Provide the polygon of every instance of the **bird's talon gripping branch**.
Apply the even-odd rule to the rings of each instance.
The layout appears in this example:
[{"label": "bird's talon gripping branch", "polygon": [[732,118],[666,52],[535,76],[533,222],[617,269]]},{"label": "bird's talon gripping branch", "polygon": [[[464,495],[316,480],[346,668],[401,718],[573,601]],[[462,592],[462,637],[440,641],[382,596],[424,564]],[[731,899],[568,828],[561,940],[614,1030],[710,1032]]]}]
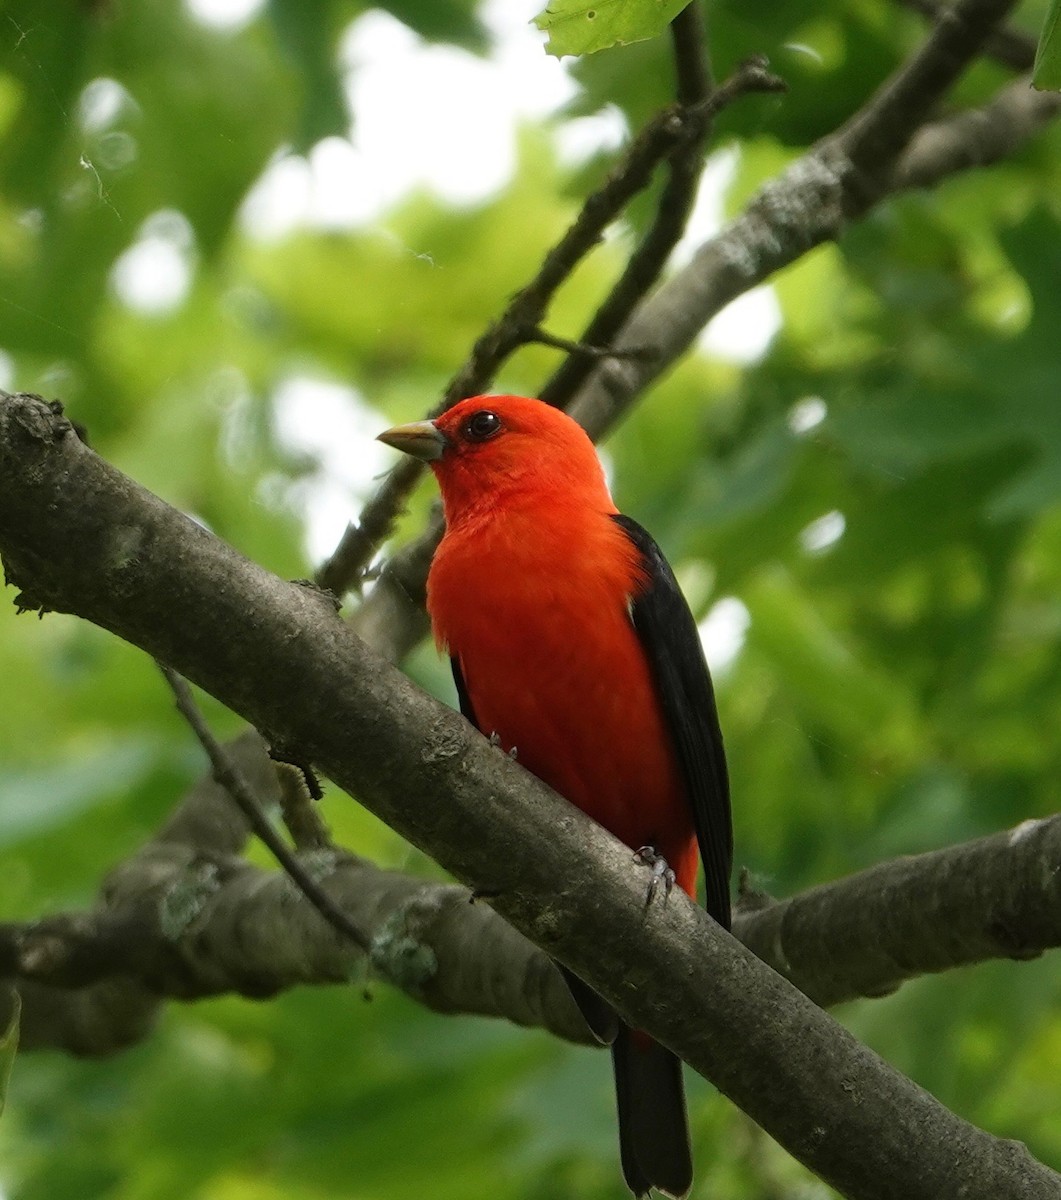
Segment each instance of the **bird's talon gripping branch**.
[{"label": "bird's talon gripping branch", "polygon": [[500,735],[496,731],[492,731],[488,738],[490,745],[501,750],[514,762],[518,756],[518,748],[514,745],[505,752]]},{"label": "bird's talon gripping branch", "polygon": [[497,730],[494,730],[486,740],[504,755],[508,755],[511,760],[515,762],[518,752],[514,746],[509,746],[509,750],[505,750]]},{"label": "bird's talon gripping branch", "polygon": [[651,845],[641,846],[635,853],[634,860],[652,868],[652,874],[647,890],[645,904],[646,909],[650,906],[661,884],[663,884],[665,904],[676,882],[676,875],[663,856]]}]

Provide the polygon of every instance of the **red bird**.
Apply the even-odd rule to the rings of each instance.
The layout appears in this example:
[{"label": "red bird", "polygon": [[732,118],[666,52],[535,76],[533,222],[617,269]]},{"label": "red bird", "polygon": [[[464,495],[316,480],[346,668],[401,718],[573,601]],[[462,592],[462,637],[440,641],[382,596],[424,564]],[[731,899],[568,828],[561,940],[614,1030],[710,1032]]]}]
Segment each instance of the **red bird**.
[{"label": "red bird", "polygon": [[[519,762],[631,847],[670,865],[678,884],[695,900],[698,853],[704,860],[707,910],[729,928],[732,837],[726,764],[712,688],[693,617],[658,546],[642,527],[616,510],[592,443],[574,419],[538,400],[514,396],[481,396],[461,401],[437,419],[389,429],[380,440],[430,463],[440,485],[447,528],[428,574],[427,602],[437,643],[450,654],[462,712],[479,730],[517,752]],[[636,1197],[654,1188],[682,1197],[691,1187],[692,1167],[680,1060],[664,1047],[622,1024],[585,984],[564,972],[593,1030],[612,1040],[623,1175]]]}]

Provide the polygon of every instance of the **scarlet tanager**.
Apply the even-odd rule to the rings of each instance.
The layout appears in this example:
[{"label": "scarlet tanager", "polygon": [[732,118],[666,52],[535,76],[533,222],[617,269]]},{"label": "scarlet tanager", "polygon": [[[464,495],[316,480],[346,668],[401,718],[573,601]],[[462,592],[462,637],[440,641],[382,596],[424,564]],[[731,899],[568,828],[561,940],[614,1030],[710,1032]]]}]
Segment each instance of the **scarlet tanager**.
[{"label": "scarlet tanager", "polygon": [[[574,419],[536,399],[505,395],[464,399],[438,418],[389,429],[379,439],[430,464],[440,485],[447,529],[430,568],[426,599],[436,640],[450,655],[462,712],[483,734],[492,735],[524,766],[631,847],[670,867],[679,886],[695,899],[698,856],[705,864],[706,907],[719,924],[730,925],[731,816],[723,745],[711,684],[694,620],[660,549],[643,527],[616,510],[591,441]],[[692,1167],[680,1060],[667,1049],[619,1022],[606,1004],[576,977],[564,974],[593,1031],[612,1044],[623,1173],[633,1194],[644,1197],[653,1188],[682,1197],[691,1187]]]}]

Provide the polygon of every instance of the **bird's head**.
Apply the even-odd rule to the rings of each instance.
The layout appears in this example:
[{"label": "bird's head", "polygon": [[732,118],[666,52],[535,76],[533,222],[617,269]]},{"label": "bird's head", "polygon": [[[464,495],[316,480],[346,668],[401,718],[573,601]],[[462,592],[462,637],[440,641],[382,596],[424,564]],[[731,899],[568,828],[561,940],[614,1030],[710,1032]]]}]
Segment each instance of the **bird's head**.
[{"label": "bird's head", "polygon": [[475,512],[525,500],[532,503],[542,496],[556,501],[568,496],[574,500],[602,505],[608,512],[612,507],[600,462],[590,439],[571,417],[537,399],[507,395],[466,398],[432,421],[422,421],[392,428],[379,435],[382,442],[429,463],[439,482],[448,524]]}]

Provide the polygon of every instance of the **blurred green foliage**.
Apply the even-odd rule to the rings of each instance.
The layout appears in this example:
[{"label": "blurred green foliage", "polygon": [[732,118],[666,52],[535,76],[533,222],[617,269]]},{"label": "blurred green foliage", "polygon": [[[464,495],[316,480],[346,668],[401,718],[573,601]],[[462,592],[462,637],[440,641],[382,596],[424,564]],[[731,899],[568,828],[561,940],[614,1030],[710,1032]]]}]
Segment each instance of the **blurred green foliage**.
[{"label": "blurred green foliage", "polygon": [[1043,89],[1061,90],[1061,3],[1057,0],[1052,0],[1042,31],[1036,57],[1033,76],[1036,87]]},{"label": "blurred green foliage", "polygon": [[0,1010],[3,1014],[4,1027],[0,1033],[0,1115],[2,1115],[6,1100],[7,1089],[11,1071],[17,1051],[19,1036],[21,1005],[21,999],[17,991],[6,986],[0,992]]},{"label": "blurred green foliage", "polygon": [[[775,281],[784,324],[761,359],[748,366],[696,352],[659,384],[606,445],[619,505],[650,526],[673,559],[699,613],[735,597],[750,619],[740,652],[717,679],[733,774],[738,862],[780,895],[893,856],[945,845],[1056,810],[1061,772],[1061,409],[1058,405],[1061,136],[1056,128],[1004,165],[893,201]],[[558,153],[552,126],[523,128],[514,177],[494,198],[460,209],[420,189],[356,230],[305,224],[279,236],[256,235],[243,201],[271,163],[358,128],[335,62],[342,34],[365,10],[352,2],[277,0],[227,28],[202,23],[180,0],[7,0],[0,24],[0,383],[63,398],[102,454],[274,571],[306,576],[305,500],[327,469],[324,453],[285,438],[277,399],[292,379],[326,380],[369,400],[381,423],[421,413],[569,218],[598,162],[572,164]],[[614,1197],[620,1194],[606,1057],[496,1023],[435,1016],[368,979],[346,988],[304,989],[264,1005],[229,998],[169,1009],[155,1037],[115,1060],[89,1064],[42,1052],[17,1060],[0,1129],[0,1193],[9,1200],[283,1200]],[[203,766],[151,665],[128,646],[66,617],[16,619],[10,607],[0,619],[0,914],[15,920],[90,902],[102,873],[155,828]],[[1061,965],[1052,957],[926,979],[841,1014],[856,1032],[960,1113],[1061,1167]],[[918,19],[885,0],[830,0],[812,11],[792,0],[748,8],[720,0],[710,17],[717,71],[764,51],[792,86],[787,97],[754,98],[725,114],[718,142],[737,153],[729,210],[809,143],[846,118],[918,39]],[[810,1199],[830,1195],[700,1080],[689,1080],[699,1173],[694,1196]],[[669,96],[664,42],[612,50],[577,64],[572,118],[615,105],[633,122]],[[481,54],[491,41],[471,0],[392,0],[386,8],[420,36]],[[119,284],[123,255],[152,238],[183,264],[190,286],[170,304],[136,307]],[[325,812],[343,842],[389,866],[437,871],[345,796],[331,794]],[[556,303],[551,326],[573,333],[615,270],[630,234],[603,245]],[[512,360],[499,386],[533,392],[556,358],[538,346]],[[1004,76],[987,64],[961,85],[964,101],[984,99]],[[444,688],[444,672],[426,649],[409,666],[427,687]],[[342,448],[352,463],[372,462],[370,412],[364,437]],[[240,727],[219,705],[206,705],[220,733]],[[409,104],[430,106],[420,79],[408,78]],[[401,534],[408,537],[431,496],[423,490]]]}]

